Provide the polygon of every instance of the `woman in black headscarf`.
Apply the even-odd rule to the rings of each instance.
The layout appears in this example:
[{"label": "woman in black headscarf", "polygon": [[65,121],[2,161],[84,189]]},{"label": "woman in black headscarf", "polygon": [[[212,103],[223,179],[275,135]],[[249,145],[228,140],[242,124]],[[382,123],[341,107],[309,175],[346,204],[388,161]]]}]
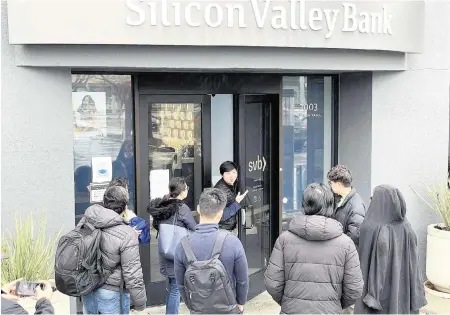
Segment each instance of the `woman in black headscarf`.
[{"label": "woman in black headscarf", "polygon": [[406,218],[406,204],[403,196],[399,190],[387,185],[382,185],[375,188],[367,214],[360,230],[359,253],[364,282],[364,288],[362,299],[357,302],[355,308],[355,314],[418,314],[421,307],[426,305],[423,280],[419,266],[418,257],[417,238],[410,224]]}]

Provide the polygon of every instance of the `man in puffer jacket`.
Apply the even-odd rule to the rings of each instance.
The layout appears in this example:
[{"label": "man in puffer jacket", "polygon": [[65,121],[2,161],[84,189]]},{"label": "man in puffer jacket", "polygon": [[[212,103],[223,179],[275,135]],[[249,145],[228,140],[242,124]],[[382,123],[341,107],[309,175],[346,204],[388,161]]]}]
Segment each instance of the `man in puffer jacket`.
[{"label": "man in puffer jacket", "polygon": [[333,212],[333,195],[330,189],[322,184],[311,184],[304,191],[302,205],[305,215],[296,216],[290,223],[288,231],[283,232],[277,240],[271,256],[269,264],[265,273],[265,284],[268,292],[281,307],[281,314],[342,314],[343,310],[354,304],[362,295],[363,283],[358,254],[354,244],[350,238],[344,234],[341,224],[332,218]]},{"label": "man in puffer jacket", "polygon": [[344,231],[353,241],[358,248],[359,243],[359,231],[364,219],[366,212],[366,207],[362,198],[361,197],[352,186],[352,176],[350,171],[345,165],[337,165],[330,170],[327,176],[331,187],[336,196],[335,203],[335,212],[333,218],[342,224]]},{"label": "man in puffer jacket", "polygon": [[97,228],[101,229],[102,233],[100,243],[100,249],[102,253],[102,266],[107,270],[113,270],[112,274],[108,277],[104,285],[90,294],[82,298],[85,314],[129,314],[130,310],[130,297],[132,303],[137,311],[144,311],[147,299],[140,259],[138,237],[133,228],[127,225],[121,215],[126,208],[129,201],[129,196],[127,191],[122,187],[118,186],[114,186],[107,189],[104,195],[104,207],[99,205],[94,205],[88,208],[82,220],[86,220]]}]

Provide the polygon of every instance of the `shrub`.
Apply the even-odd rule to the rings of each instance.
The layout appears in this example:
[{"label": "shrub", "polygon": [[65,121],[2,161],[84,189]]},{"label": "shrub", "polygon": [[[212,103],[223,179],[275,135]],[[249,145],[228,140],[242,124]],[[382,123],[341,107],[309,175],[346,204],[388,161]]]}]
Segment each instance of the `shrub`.
[{"label": "shrub", "polygon": [[54,272],[54,258],[56,243],[60,237],[61,230],[47,238],[46,225],[47,221],[45,215],[39,215],[38,219],[31,214],[23,218],[16,214],[15,221],[14,230],[7,233],[2,233],[2,253],[7,255],[8,258],[3,260],[1,266],[2,277],[1,278],[2,285],[20,278],[29,281],[44,280],[53,278]]},{"label": "shrub", "polygon": [[428,201],[418,193],[411,187],[415,194],[431,209],[437,213],[442,218],[444,226],[441,228],[450,231],[450,190],[448,187],[448,182],[443,185],[435,185],[433,186],[425,185],[426,190],[430,200]]}]

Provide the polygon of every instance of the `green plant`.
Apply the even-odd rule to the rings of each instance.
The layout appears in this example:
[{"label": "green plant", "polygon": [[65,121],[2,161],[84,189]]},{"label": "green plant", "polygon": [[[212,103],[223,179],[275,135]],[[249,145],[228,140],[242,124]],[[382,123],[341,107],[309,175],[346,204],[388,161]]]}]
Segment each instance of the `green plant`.
[{"label": "green plant", "polygon": [[46,225],[47,221],[45,215],[41,215],[37,219],[31,214],[23,218],[16,214],[14,229],[6,234],[2,232],[2,253],[9,257],[2,261],[1,268],[2,275],[1,282],[3,284],[22,278],[29,281],[48,279],[53,276],[54,268],[54,256],[56,243],[60,236],[61,230],[47,238]]},{"label": "green plant", "polygon": [[439,215],[440,215],[443,220],[444,225],[443,229],[450,231],[450,190],[447,183],[444,185],[434,185],[432,186],[428,185],[424,185],[430,200],[428,201],[421,195],[411,187],[413,191],[424,203]]}]

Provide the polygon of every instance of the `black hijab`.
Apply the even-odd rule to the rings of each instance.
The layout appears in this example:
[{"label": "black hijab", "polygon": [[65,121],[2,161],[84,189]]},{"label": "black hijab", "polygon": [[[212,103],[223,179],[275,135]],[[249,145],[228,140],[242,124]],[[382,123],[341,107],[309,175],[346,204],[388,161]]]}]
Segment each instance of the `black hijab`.
[{"label": "black hijab", "polygon": [[426,304],[423,279],[420,271],[418,259],[417,238],[410,224],[406,218],[406,204],[403,196],[398,189],[387,185],[376,186],[366,217],[360,230],[359,252],[364,282],[363,298],[356,302],[355,314],[418,314],[420,308]]}]

